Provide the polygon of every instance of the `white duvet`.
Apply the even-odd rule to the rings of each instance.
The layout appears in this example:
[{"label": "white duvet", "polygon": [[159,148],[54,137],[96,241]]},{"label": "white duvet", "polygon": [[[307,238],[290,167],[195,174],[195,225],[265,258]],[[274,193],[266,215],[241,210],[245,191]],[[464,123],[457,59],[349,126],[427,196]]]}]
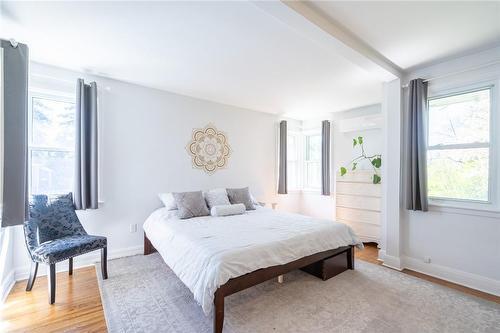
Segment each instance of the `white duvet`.
[{"label": "white duvet", "polygon": [[239,215],[220,217],[211,216],[180,220],[164,207],[153,212],[143,225],[147,236],[167,264],[191,291],[195,299],[202,307],[207,315],[212,309],[215,290],[230,279],[263,268],[287,263],[312,254],[349,245],[356,245],[362,248],[362,244],[349,226],[341,223],[294,214],[279,212],[266,208],[262,208]]}]

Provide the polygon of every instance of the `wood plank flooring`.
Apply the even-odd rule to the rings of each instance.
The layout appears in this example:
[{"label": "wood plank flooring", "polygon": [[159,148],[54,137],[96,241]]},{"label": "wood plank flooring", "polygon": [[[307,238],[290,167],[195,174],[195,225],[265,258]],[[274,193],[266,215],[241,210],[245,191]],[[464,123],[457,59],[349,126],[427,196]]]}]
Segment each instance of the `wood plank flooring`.
[{"label": "wood plank flooring", "polygon": [[[37,277],[32,292],[25,292],[26,280],[17,282],[0,311],[0,332],[31,332],[36,333],[67,332],[107,332],[95,270],[93,266],[74,270],[72,277],[66,272],[57,273],[56,298],[56,303],[52,306],[48,304],[47,277]],[[39,270],[45,269],[44,265],[40,265]]]},{"label": "wood plank flooring", "polygon": [[[31,293],[25,291],[26,281],[17,282],[8,297],[6,302],[0,310],[0,332],[31,332],[36,333],[67,332],[107,332],[94,266],[74,270],[74,274],[71,278],[66,271],[57,274],[57,286],[56,303],[52,306],[48,305],[47,282],[45,277],[38,277]],[[405,273],[479,297],[495,302],[500,303],[500,297],[488,294],[405,269]],[[375,244],[367,243],[364,251],[356,251],[356,258],[377,264],[382,264],[377,260],[378,250]],[[39,269],[45,269],[42,265]]]}]

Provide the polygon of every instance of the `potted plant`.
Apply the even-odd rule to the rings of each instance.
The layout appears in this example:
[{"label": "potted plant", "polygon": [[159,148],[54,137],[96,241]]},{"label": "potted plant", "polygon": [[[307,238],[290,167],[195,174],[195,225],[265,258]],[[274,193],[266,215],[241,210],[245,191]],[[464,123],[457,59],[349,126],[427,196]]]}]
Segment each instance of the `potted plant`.
[{"label": "potted plant", "polygon": [[[355,171],[357,167],[358,163],[364,160],[368,160],[373,168],[374,172],[372,179],[373,184],[380,184],[381,180],[380,171],[381,163],[381,154],[377,154],[369,156],[365,153],[363,142],[363,137],[359,136],[353,139],[353,148],[359,147],[361,151],[361,154],[350,162],[349,162],[348,166],[350,166],[351,171]],[[340,175],[343,176],[348,172],[347,168],[341,165],[340,171]]]}]

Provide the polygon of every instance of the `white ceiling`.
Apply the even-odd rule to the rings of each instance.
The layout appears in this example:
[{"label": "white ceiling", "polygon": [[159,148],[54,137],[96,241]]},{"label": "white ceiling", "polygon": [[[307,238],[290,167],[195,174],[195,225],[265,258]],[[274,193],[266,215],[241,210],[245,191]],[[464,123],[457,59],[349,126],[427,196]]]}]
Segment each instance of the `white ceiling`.
[{"label": "white ceiling", "polygon": [[341,24],[398,66],[407,69],[432,62],[440,59],[490,47],[500,44],[500,1],[494,1],[487,2],[481,1],[389,1],[385,2],[375,1],[314,1],[314,6],[329,17]]},{"label": "white ceiling", "polygon": [[246,2],[100,2],[62,2],[40,3],[8,2],[3,5],[3,25],[0,30],[2,38],[14,38],[29,45],[32,60],[75,70],[87,70],[105,76],[200,98],[271,113],[281,113],[298,118],[309,118],[327,113],[381,102],[381,82],[367,72],[340,55],[334,53],[293,30],[252,3]]},{"label": "white ceiling", "polygon": [[[381,77],[374,74],[373,63],[364,61],[358,54],[346,52],[346,46],[285,5],[279,3],[225,2],[0,2],[0,37],[16,39],[29,45],[32,60],[65,68],[92,73],[142,85],[227,104],[303,119],[320,116],[327,113],[381,102]],[[346,27],[370,46],[398,66],[405,69],[500,42],[500,3],[426,2],[314,2],[315,6],[335,21]]]}]

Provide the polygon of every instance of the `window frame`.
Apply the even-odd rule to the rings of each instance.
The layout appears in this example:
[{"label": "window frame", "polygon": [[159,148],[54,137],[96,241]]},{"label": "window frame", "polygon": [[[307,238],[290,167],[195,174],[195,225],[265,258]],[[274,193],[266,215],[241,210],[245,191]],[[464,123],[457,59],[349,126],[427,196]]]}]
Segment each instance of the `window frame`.
[{"label": "window frame", "polygon": [[[315,128],[310,129],[303,129],[301,128],[292,130],[288,130],[287,136],[293,136],[296,138],[297,148],[297,160],[295,161],[286,159],[288,164],[288,161],[295,162],[297,167],[296,166],[297,173],[296,178],[297,188],[293,188],[289,187],[288,192],[291,193],[302,193],[321,194],[321,187],[312,187],[308,186],[307,181],[307,168],[306,164],[309,162],[306,159],[307,154],[307,150],[306,141],[308,136],[321,136],[321,128]],[[288,179],[290,180],[291,175],[288,172]],[[317,163],[317,161],[310,161],[313,163]],[[321,166],[321,157],[319,162]]]},{"label": "window frame", "polygon": [[28,167],[28,195],[32,196],[32,152],[35,151],[56,152],[75,153],[75,147],[72,149],[44,146],[40,146],[34,145],[33,138],[33,99],[35,98],[67,103],[72,103],[76,105],[76,101],[75,96],[62,92],[51,91],[49,92],[45,90],[33,88],[30,88],[28,92],[28,149],[27,153],[28,155],[27,159]]},{"label": "window frame", "polygon": [[[287,156],[287,165],[289,161],[296,164],[296,170],[297,174],[295,174],[297,187],[288,189],[288,192],[292,193],[296,193],[302,191],[302,176],[301,178],[302,170],[302,148],[301,150],[302,144],[302,136],[300,131],[293,130],[289,130],[286,136],[291,136],[295,137],[296,143],[296,151],[297,155],[295,160],[288,159],[288,153]],[[288,182],[289,184],[290,174],[291,173],[287,173],[287,177],[289,177]],[[288,137],[287,140],[288,143]]]},{"label": "window frame", "polygon": [[[321,157],[317,160],[312,160],[308,159],[308,152],[309,144],[308,146],[309,137],[318,136],[320,137],[320,143],[321,141],[321,132],[317,130],[311,130],[309,131],[305,131],[302,133],[303,137],[303,142],[302,146],[303,150],[303,155],[304,157],[302,163],[303,167],[302,174],[303,181],[302,182],[302,190],[309,192],[319,192],[321,189],[321,185],[317,187],[312,186],[309,184],[308,173],[307,174],[309,164],[318,163],[321,169]],[[320,173],[320,179],[321,177],[321,171]],[[320,148],[321,151],[321,145]]]},{"label": "window frame", "polygon": [[[439,89],[434,92],[430,92],[426,102],[427,110],[426,118],[425,122],[426,126],[426,148],[427,154],[431,150],[488,148],[488,200],[483,200],[467,199],[440,197],[428,197],[430,206],[436,206],[468,209],[488,211],[498,211],[498,184],[498,162],[499,154],[496,152],[499,146],[497,131],[500,130],[498,111],[498,80],[493,80],[466,85],[462,85],[446,89]],[[485,90],[489,89],[490,93],[489,128],[489,143],[448,144],[429,146],[429,123],[430,119],[429,114],[429,102],[437,99],[469,93]]]}]

